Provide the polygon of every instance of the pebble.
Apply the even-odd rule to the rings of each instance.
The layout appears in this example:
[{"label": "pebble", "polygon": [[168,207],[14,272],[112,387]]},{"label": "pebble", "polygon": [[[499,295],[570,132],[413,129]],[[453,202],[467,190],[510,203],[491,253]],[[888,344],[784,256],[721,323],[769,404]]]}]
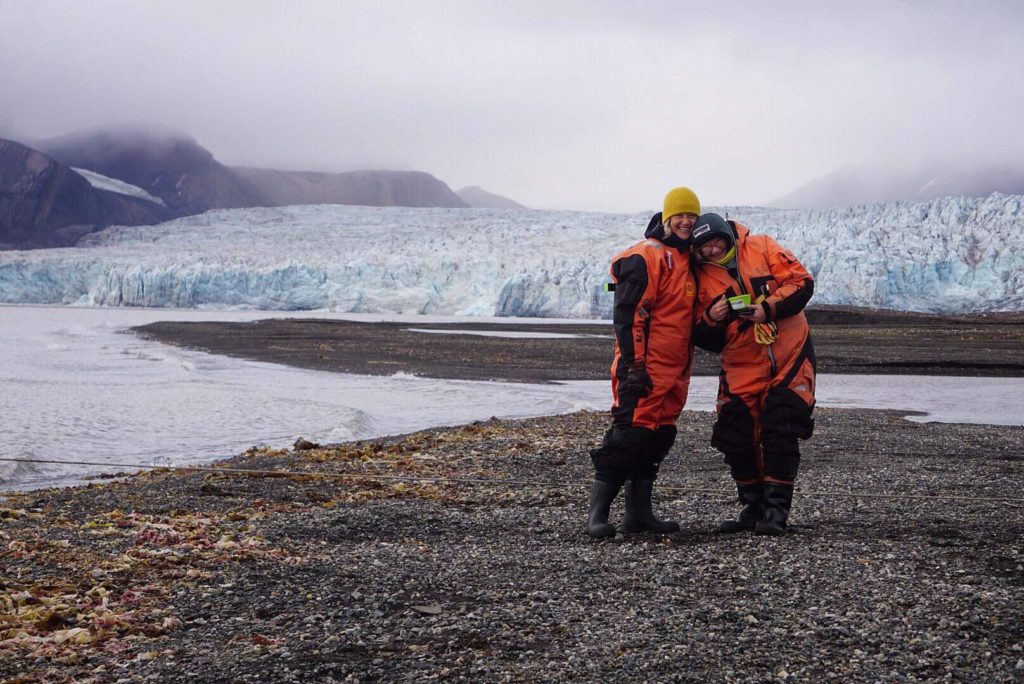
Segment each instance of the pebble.
[{"label": "pebble", "polygon": [[[688,411],[680,421],[681,433],[700,437],[679,442],[663,467],[654,495],[657,513],[678,521],[683,530],[669,539],[629,534],[598,542],[582,533],[590,469],[587,453],[606,428],[607,415],[592,413],[489,423],[378,441],[372,467],[521,480],[579,483],[572,488],[430,487],[398,493],[365,485],[248,477],[219,485],[232,496],[202,494],[203,475],[130,480],[126,485],[37,494],[44,511],[73,511],[83,520],[108,510],[197,510],[211,514],[259,510],[246,533],[282,554],[254,561],[226,559],[185,583],[155,571],[138,582],[170,588],[159,607],[188,625],[139,642],[124,659],[97,649],[84,664],[45,658],[37,663],[8,650],[0,660],[0,680],[33,673],[37,680],[86,680],[100,664],[130,681],[380,681],[425,681],[442,677],[455,681],[669,681],[681,675],[708,681],[891,681],[895,671],[917,680],[1006,681],[1024,669],[1018,623],[1024,611],[1018,546],[1024,524],[1000,505],[952,505],[921,501],[796,496],[790,530],[781,538],[715,534],[716,522],[735,513],[728,475],[719,457],[705,447],[712,416]],[[1024,453],[1024,428],[910,423],[895,413],[822,409],[813,439],[805,443],[799,485],[805,491],[916,491],[967,493],[958,483],[983,482],[988,496],[1016,496],[1024,464],[1005,455]],[[239,458],[239,465],[336,469],[351,466],[352,458],[318,461],[303,453]],[[96,557],[120,558],[131,540],[85,534],[70,540]],[[21,560],[25,579],[52,571]],[[4,534],[17,535],[30,521],[4,521]],[[162,654],[147,661],[133,660],[142,651]],[[621,519],[622,501],[615,501],[611,517]],[[722,497],[689,490],[722,490]],[[844,446],[816,451],[816,443]],[[81,572],[94,585],[91,567]]]}]

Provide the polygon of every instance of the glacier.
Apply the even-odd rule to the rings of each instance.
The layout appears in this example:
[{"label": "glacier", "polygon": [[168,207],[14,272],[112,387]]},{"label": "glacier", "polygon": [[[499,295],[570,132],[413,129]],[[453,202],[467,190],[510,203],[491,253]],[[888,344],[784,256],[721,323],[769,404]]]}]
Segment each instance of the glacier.
[{"label": "glacier", "polygon": [[[641,239],[651,213],[621,214],[531,210],[386,208],[338,205],[213,210],[153,226],[115,227],[88,236],[75,248],[0,252],[0,303],[217,309],[304,310],[368,313],[583,318],[610,318],[612,297],[604,292],[610,257]],[[898,202],[823,210],[790,210],[755,207],[708,208],[744,224],[755,233],[767,233],[794,252],[817,278],[813,305],[845,305],[939,313],[1024,311],[1024,196],[993,195],[979,199],[952,197],[922,203]]]}]

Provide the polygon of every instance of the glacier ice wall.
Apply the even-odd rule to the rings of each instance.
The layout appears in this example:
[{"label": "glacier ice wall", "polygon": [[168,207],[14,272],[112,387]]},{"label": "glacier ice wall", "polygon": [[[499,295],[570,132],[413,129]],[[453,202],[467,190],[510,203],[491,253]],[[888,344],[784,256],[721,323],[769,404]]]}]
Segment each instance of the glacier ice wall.
[{"label": "glacier ice wall", "polygon": [[[88,236],[82,247],[62,249],[0,252],[0,302],[118,306],[267,309],[272,310],[324,309],[347,312],[404,313],[593,318],[610,316],[611,296],[603,292],[610,256],[641,238],[649,216],[523,210],[378,208],[322,205],[213,211],[149,227],[116,227]],[[996,195],[983,199],[946,198],[926,203],[892,203],[819,211],[734,207],[714,209],[791,248],[818,279],[812,304],[837,304],[947,313],[1024,309],[1024,197]]]}]

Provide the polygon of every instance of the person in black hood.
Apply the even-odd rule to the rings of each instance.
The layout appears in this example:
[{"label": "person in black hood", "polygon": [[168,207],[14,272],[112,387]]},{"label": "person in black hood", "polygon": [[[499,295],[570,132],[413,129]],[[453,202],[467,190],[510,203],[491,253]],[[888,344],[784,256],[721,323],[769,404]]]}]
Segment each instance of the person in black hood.
[{"label": "person in black hood", "polygon": [[745,226],[710,212],[701,216],[691,231],[700,285],[694,334],[697,345],[721,355],[721,372],[712,444],[721,451],[736,483],[739,504],[743,506],[736,519],[723,521],[718,530],[723,533],[753,532],[764,535],[783,535],[787,527],[800,459],[799,440],[809,439],[813,434],[816,378],[816,359],[804,308],[814,292],[814,277],[795,255],[767,235],[753,235]]}]

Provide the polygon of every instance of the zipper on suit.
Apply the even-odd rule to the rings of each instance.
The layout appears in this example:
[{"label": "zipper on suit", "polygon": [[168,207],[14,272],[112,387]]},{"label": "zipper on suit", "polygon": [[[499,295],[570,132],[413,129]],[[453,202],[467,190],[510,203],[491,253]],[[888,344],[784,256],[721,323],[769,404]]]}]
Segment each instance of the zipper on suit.
[{"label": "zipper on suit", "polygon": [[[739,255],[737,251],[734,279],[737,283],[741,294],[748,294],[742,275],[739,268]],[[770,364],[771,374],[774,378],[778,371],[777,364],[777,360],[773,352],[771,344],[765,346]],[[729,269],[724,269],[729,273]]]}]

